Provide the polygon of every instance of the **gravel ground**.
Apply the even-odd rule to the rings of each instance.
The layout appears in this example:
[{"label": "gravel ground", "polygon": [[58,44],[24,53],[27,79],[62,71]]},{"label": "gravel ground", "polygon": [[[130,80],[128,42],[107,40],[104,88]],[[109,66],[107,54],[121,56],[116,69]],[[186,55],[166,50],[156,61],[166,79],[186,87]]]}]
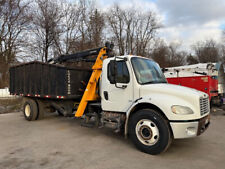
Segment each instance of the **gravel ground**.
[{"label": "gravel ground", "polygon": [[157,156],[148,155],[137,150],[130,141],[119,134],[116,134],[107,129],[90,128],[82,127],[79,119],[60,117],[54,114],[50,115],[43,120],[30,122],[24,120],[22,113],[18,113],[0,114],[0,169],[29,169],[33,168],[38,169],[42,168],[49,169],[107,169],[146,169],[144,168],[172,169],[176,168],[183,169],[197,169],[201,168],[208,169],[221,169],[225,168],[225,118],[223,109],[217,109],[212,112],[211,120],[211,124],[208,130],[200,136],[195,138],[189,139],[175,140],[167,152]]}]

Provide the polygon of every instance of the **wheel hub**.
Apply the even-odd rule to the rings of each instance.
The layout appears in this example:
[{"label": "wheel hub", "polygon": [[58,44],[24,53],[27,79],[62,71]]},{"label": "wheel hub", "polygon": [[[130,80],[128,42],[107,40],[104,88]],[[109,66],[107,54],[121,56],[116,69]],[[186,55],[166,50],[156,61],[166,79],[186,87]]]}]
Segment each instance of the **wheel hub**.
[{"label": "wheel hub", "polygon": [[148,145],[149,146],[153,145],[157,143],[159,139],[159,130],[155,123],[148,119],[141,119],[136,125],[136,129],[135,129],[138,140],[144,144],[144,145]]},{"label": "wheel hub", "polygon": [[152,135],[152,131],[150,127],[146,126],[141,126],[141,127],[139,131],[140,136],[145,140],[147,140],[151,139]]},{"label": "wheel hub", "polygon": [[25,113],[26,117],[29,117],[31,113],[31,109],[29,104],[28,103],[25,107]]}]

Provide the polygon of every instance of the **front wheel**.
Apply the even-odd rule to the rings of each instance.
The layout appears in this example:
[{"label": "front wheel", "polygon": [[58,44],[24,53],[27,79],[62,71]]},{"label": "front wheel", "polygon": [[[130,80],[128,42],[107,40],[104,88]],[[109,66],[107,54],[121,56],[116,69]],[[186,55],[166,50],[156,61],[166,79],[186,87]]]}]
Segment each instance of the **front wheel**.
[{"label": "front wheel", "polygon": [[137,111],[133,116],[132,114],[129,124],[129,134],[132,141],[135,145],[137,148],[146,153],[154,155],[158,154],[167,150],[167,149],[170,145],[172,140],[171,135],[171,133],[167,122],[157,111],[150,109],[145,109]]}]

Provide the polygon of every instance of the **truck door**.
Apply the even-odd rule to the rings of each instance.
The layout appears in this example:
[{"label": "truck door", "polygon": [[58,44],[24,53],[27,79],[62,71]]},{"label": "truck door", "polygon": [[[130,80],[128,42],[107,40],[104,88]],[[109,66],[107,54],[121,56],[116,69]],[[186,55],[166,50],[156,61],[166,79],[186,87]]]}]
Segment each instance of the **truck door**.
[{"label": "truck door", "polygon": [[101,81],[101,99],[102,109],[105,111],[126,112],[130,105],[132,104],[133,100],[133,79],[131,75],[131,69],[128,62],[123,60],[114,61],[114,64],[116,64],[115,74],[115,78],[113,80],[112,77],[112,73],[110,70],[110,66],[112,66],[113,62],[109,60],[105,60],[103,64],[102,78]]}]

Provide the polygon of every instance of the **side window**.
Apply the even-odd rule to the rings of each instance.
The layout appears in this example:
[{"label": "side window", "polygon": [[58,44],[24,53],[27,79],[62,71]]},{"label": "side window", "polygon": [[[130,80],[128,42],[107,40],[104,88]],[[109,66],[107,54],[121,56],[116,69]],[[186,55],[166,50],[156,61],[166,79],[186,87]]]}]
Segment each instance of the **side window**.
[{"label": "side window", "polygon": [[116,63],[116,67],[117,69],[115,71],[115,78],[112,74],[110,67],[113,65],[110,65],[115,63],[113,62],[110,62],[108,65],[108,73],[107,75],[110,82],[110,83],[114,84],[115,83],[129,83],[130,79],[129,72],[126,64],[125,61],[119,61],[115,62]]}]

